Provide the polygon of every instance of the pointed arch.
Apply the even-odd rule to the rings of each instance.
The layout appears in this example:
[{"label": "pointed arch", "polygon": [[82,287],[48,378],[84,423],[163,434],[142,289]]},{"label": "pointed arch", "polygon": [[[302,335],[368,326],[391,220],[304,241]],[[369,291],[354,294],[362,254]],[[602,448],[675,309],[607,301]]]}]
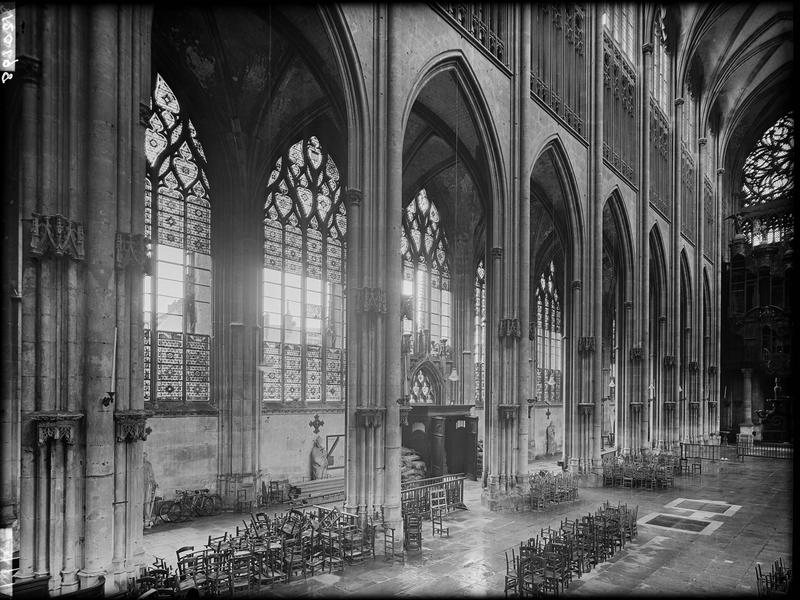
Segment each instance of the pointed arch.
[{"label": "pointed arch", "polygon": [[486,206],[486,214],[490,223],[490,239],[501,239],[502,233],[498,228],[502,226],[507,209],[508,198],[506,193],[507,185],[502,153],[496,126],[485,95],[471,64],[460,49],[453,49],[441,53],[431,58],[423,65],[412,84],[403,106],[401,120],[402,140],[404,137],[413,106],[423,88],[438,75],[451,71],[456,79],[458,88],[463,94],[470,113],[474,118],[481,147],[486,149],[488,189],[491,200],[491,206]]},{"label": "pointed arch", "polygon": [[445,381],[440,371],[432,361],[423,359],[411,373],[409,391],[411,402],[423,404],[441,404]]},{"label": "pointed arch", "polygon": [[651,229],[649,237],[651,264],[650,272],[657,282],[659,294],[657,300],[658,300],[659,316],[665,314],[667,303],[667,273],[663,239],[657,222]]},{"label": "pointed arch", "polygon": [[572,270],[575,276],[580,276],[585,239],[584,218],[580,201],[580,194],[573,166],[560,135],[556,133],[544,140],[529,169],[532,182],[532,193],[534,188],[533,181],[536,166],[549,159],[557,175],[556,181],[563,203],[563,211],[558,211],[548,194],[539,194],[539,198],[548,209],[562,240],[566,247],[571,248]]},{"label": "pointed arch", "polygon": [[633,298],[633,245],[630,221],[618,186],[614,186],[604,205],[608,207],[613,221],[614,229],[618,238],[620,264],[624,278],[624,298],[629,300]]},{"label": "pointed arch", "polygon": [[[685,249],[682,249],[680,256],[680,277],[681,285],[684,286],[685,291],[685,303],[687,315],[687,328],[692,326],[691,318],[694,313],[692,303],[693,295],[692,288],[692,276],[690,264]],[[684,295],[682,292],[680,296]],[[684,301],[682,298],[682,305]]]}]

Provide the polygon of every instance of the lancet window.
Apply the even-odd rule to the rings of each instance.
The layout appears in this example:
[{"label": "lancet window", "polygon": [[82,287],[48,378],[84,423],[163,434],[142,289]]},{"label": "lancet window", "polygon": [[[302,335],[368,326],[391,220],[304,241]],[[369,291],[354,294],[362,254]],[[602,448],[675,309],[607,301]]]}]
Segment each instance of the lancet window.
[{"label": "lancet window", "polygon": [[474,286],[474,347],[473,351],[474,359],[474,379],[475,405],[479,407],[483,405],[485,393],[486,359],[486,277],[485,260],[483,256],[477,264]]},{"label": "lancet window", "polygon": [[146,174],[145,183],[145,234],[151,241],[152,272],[144,279],[144,400],[162,402],[208,402],[210,398],[211,280],[212,276],[210,187],[206,174],[206,157],[192,121],[182,113],[177,97],[163,78],[158,74],[150,101],[151,113],[145,133]]},{"label": "lancet window", "polygon": [[554,262],[552,260],[545,270],[540,275],[535,294],[536,306],[536,391],[538,400],[548,401],[552,404],[561,403],[562,376],[561,363],[563,327],[560,299],[556,283]]},{"label": "lancet window", "polygon": [[345,380],[345,300],[344,296],[347,218],[340,186],[340,175],[334,160],[324,151],[318,137],[312,136],[292,144],[277,160],[269,176],[264,213],[263,311],[263,401],[268,402],[336,402],[344,400]]},{"label": "lancet window", "polygon": [[434,203],[427,197],[426,191],[422,188],[403,211],[403,231],[401,239],[401,252],[403,263],[403,274],[402,293],[405,298],[411,298],[411,309],[403,320],[403,334],[411,334],[411,352],[418,354],[437,354],[443,351],[450,337],[451,313],[450,271],[448,257],[448,244],[441,222],[440,214]]}]

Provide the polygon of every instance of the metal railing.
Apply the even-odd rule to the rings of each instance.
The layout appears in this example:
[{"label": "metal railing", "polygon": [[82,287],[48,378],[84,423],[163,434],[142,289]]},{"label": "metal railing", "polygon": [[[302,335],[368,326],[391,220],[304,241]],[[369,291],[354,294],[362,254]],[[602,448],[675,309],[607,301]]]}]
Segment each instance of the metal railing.
[{"label": "metal railing", "polygon": [[716,445],[693,443],[681,443],[681,457],[686,458],[707,459],[713,462],[720,460],[720,446]]},{"label": "metal railing", "polygon": [[789,459],[793,459],[793,445],[786,443],[777,443],[761,442],[753,440],[752,436],[747,434],[737,434],[737,456],[742,462],[745,456],[772,458]]},{"label": "metal railing", "polygon": [[424,516],[430,512],[430,494],[432,490],[444,489],[446,494],[448,509],[463,507],[463,483],[466,477],[463,473],[442,476],[403,483],[401,487],[401,503],[404,508],[411,503]]}]

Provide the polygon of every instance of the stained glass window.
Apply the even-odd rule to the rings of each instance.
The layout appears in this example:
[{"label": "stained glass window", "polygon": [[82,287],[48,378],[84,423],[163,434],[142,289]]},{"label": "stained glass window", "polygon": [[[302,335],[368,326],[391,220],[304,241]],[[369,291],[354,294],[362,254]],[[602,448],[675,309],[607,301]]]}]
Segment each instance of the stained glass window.
[{"label": "stained glass window", "polygon": [[210,400],[211,287],[212,265],[211,257],[209,184],[205,173],[206,159],[193,124],[182,112],[176,96],[162,77],[158,74],[150,103],[151,113],[145,135],[146,170],[145,191],[145,233],[152,241],[153,272],[144,280],[144,401],[205,402]]},{"label": "stained glass window", "polygon": [[403,212],[403,233],[401,239],[401,251],[403,263],[403,275],[402,296],[413,297],[412,318],[403,320],[403,333],[413,333],[410,351],[425,354],[430,350],[420,346],[420,339],[429,339],[432,346],[450,338],[451,298],[447,240],[440,223],[440,214],[434,203],[428,197],[423,188],[409,203]]},{"label": "stained glass window", "polygon": [[435,397],[434,388],[429,378],[423,369],[419,369],[412,378],[410,394],[410,401],[417,403],[425,403],[430,404],[435,403]]},{"label": "stained glass window", "polygon": [[741,228],[752,244],[757,245],[775,243],[793,238],[794,228],[794,216],[792,212],[792,203],[794,196],[794,130],[793,113],[789,112],[766,131],[745,160],[742,191],[744,208],[748,210]]},{"label": "stained glass window", "polygon": [[318,138],[312,136],[294,144],[277,160],[269,177],[264,212],[263,333],[263,400],[267,402],[326,402],[343,401],[345,396],[345,303],[346,211],[341,192],[339,171],[333,159],[324,151]]},{"label": "stained glass window", "polygon": [[483,406],[485,393],[486,355],[486,276],[485,261],[483,256],[477,264],[474,286],[474,381],[475,406]]},{"label": "stained glass window", "polygon": [[536,304],[536,377],[537,399],[547,401],[553,404],[561,402],[562,373],[561,368],[562,336],[562,318],[559,294],[556,284],[554,263],[552,260],[546,269],[540,275],[535,294]]}]

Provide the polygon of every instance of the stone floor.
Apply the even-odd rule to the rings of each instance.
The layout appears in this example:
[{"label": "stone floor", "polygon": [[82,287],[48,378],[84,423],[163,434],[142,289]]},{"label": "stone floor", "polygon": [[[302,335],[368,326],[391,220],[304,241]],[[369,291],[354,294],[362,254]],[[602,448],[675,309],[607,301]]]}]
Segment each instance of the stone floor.
[{"label": "stone floor", "polygon": [[[717,462],[703,461],[702,474],[677,476],[674,489],[655,491],[624,488],[604,488],[596,475],[583,476],[578,500],[537,512],[490,512],[481,505],[479,483],[467,481],[464,496],[468,510],[457,510],[446,517],[451,537],[434,537],[425,528],[422,552],[407,553],[405,564],[390,565],[383,560],[382,534],[376,540],[376,559],[348,567],[342,573],[325,574],[285,584],[277,584],[263,595],[282,597],[322,597],[354,595],[368,597],[419,596],[502,596],[505,568],[504,550],[536,535],[543,526],[557,526],[564,517],[575,518],[594,511],[605,500],[638,506],[638,537],[610,560],[571,582],[564,596],[756,596],[754,568],[758,561],[767,569],[779,556],[791,566],[793,543],[793,461],[747,457],[743,463],[732,458]],[[248,515],[227,513],[187,523],[153,528],[144,536],[145,551],[175,563],[175,549],[186,544],[201,548],[209,536],[231,531]],[[663,526],[679,520],[658,514],[673,515],[700,521],[698,533]]]}]

